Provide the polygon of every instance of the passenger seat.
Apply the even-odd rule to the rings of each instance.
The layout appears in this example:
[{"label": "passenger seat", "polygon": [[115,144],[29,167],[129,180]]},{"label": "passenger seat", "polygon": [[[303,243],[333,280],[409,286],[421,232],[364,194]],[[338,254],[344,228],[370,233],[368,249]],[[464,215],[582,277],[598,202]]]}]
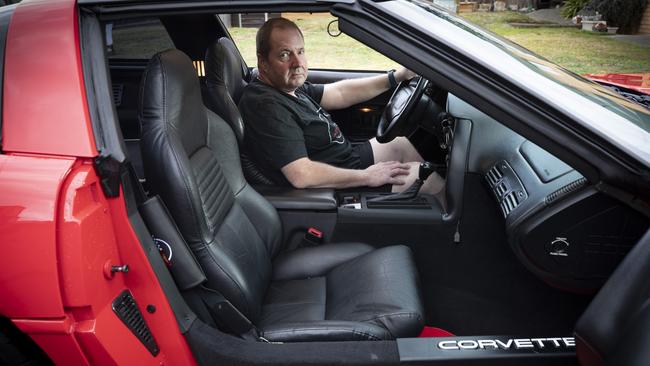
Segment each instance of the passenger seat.
[{"label": "passenger seat", "polygon": [[204,106],[197,77],[189,57],[177,50],[168,50],[157,54],[150,61],[143,76],[139,109],[139,117],[142,127],[141,145],[145,173],[153,193],[160,195],[202,268],[207,279],[204,286],[220,293],[257,327],[260,335],[270,341],[296,342],[313,341],[386,340],[418,336],[424,324],[417,272],[411,251],[406,246],[393,246],[376,249],[364,243],[334,243],[281,253],[281,223],[275,209],[246,182],[242,173],[237,142],[233,129],[224,120]]}]

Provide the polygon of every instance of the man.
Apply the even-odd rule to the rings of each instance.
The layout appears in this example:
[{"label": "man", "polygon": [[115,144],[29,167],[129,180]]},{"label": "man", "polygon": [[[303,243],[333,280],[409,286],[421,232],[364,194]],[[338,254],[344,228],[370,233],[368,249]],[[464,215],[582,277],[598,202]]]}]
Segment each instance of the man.
[{"label": "man", "polygon": [[[245,88],[239,106],[246,127],[245,136],[245,147],[256,160],[271,168],[264,171],[277,181],[286,181],[297,188],[310,188],[321,187],[344,188],[362,186],[377,187],[392,184],[392,191],[397,192],[406,189],[417,179],[419,164],[423,159],[406,137],[399,137],[388,143],[380,144],[374,138],[367,143],[352,146],[325,110],[342,109],[370,99],[389,89],[391,85],[390,74],[358,79],[345,80],[325,85],[313,85],[305,82],[308,72],[303,35],[295,23],[283,18],[275,18],[266,22],[257,33],[257,50],[259,77]],[[443,187],[442,179],[434,173],[425,183],[421,192],[436,193]],[[402,68],[394,72],[395,83],[412,78],[415,74],[408,69]]]}]

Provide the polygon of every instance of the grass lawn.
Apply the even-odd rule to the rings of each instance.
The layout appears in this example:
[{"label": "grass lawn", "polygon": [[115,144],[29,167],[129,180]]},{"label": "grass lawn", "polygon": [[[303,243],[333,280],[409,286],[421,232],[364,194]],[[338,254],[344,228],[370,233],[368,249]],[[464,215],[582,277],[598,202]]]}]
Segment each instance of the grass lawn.
[{"label": "grass lawn", "polygon": [[[606,35],[586,32],[571,28],[515,28],[507,24],[513,22],[526,22],[531,23],[535,21],[523,14],[512,12],[462,14],[465,18],[530,50],[568,69],[580,74],[593,73],[650,72],[650,47],[637,46],[614,39]],[[396,64],[345,35],[333,38],[327,34],[326,27],[329,21],[335,19],[328,14],[295,14],[288,16],[297,22],[305,34],[307,56],[310,68],[336,68],[374,70],[384,70],[394,68]],[[231,34],[240,48],[248,65],[255,65],[255,29],[247,28],[231,28]]]},{"label": "grass lawn", "polygon": [[583,31],[572,28],[514,28],[507,23],[520,22],[535,22],[525,15],[512,12],[501,13],[467,13],[461,14],[467,19],[524,47],[568,69],[580,74],[585,73],[601,73],[650,72],[650,47],[643,47],[616,40],[604,34]]}]

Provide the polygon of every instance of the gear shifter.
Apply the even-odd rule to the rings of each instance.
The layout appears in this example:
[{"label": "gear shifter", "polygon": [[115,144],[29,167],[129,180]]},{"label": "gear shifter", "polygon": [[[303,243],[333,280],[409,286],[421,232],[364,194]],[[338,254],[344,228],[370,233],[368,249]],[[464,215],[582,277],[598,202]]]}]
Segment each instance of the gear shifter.
[{"label": "gear shifter", "polygon": [[433,163],[424,161],[420,164],[419,168],[418,177],[412,185],[405,190],[399,193],[376,197],[369,200],[373,202],[386,201],[401,201],[410,200],[416,197],[425,181],[431,174],[437,170],[435,165]]}]

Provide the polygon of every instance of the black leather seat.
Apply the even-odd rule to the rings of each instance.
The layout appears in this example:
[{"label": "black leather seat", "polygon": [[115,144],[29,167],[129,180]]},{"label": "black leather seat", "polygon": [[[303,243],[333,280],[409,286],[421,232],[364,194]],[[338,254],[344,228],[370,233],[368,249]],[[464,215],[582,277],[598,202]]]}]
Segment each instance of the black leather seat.
[{"label": "black leather seat", "polygon": [[169,50],[153,56],[143,76],[139,112],[142,128],[142,150],[145,173],[153,191],[161,196],[207,276],[206,287],[219,291],[242,313],[257,326],[262,336],[271,341],[375,340],[418,335],[423,326],[423,311],[418,286],[418,277],[410,249],[404,246],[395,246],[376,249],[362,243],[340,243],[300,249],[281,254],[281,223],[275,209],[247,183],[242,174],[236,138],[231,127],[218,116],[203,105],[197,76],[189,58],[180,51]]},{"label": "black leather seat", "polygon": [[207,93],[204,98],[207,107],[220,116],[230,125],[240,146],[240,155],[242,168],[245,177],[250,184],[269,185],[277,185],[278,182],[274,182],[248,155],[244,149],[244,135],[245,127],[237,105],[247,83],[256,77],[256,73],[249,71],[238,50],[231,40],[222,36],[210,45],[205,54],[205,62]]},{"label": "black leather seat", "polygon": [[577,353],[581,365],[586,366],[617,365],[650,365],[650,305],[650,229],[627,255],[596,296],[578,321],[575,330]]}]

